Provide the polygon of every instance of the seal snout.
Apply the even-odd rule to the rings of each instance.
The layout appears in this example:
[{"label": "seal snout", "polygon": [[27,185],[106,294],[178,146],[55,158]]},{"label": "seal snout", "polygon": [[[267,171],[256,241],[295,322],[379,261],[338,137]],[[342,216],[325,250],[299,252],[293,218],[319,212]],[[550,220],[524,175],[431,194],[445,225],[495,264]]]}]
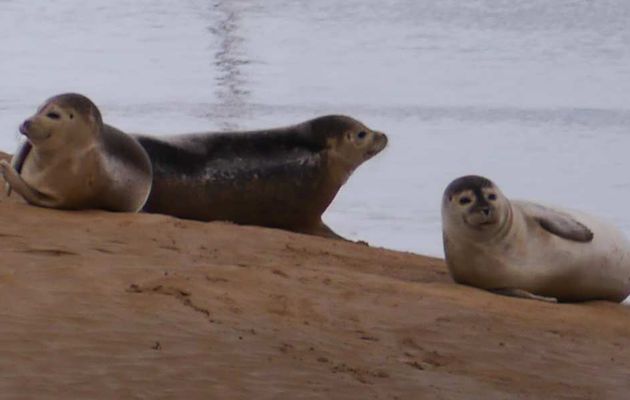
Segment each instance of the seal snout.
[{"label": "seal snout", "polygon": [[380,152],[385,149],[388,143],[388,138],[386,134],[378,131],[374,131],[374,137],[373,142],[371,148],[367,153],[368,157],[372,157]]},{"label": "seal snout", "polygon": [[376,132],[376,136],[377,140],[381,145],[381,150],[385,148],[388,144],[388,138],[386,134],[382,132]]},{"label": "seal snout", "polygon": [[28,136],[32,123],[31,119],[27,119],[20,125],[19,129],[20,133],[26,136]]},{"label": "seal snout", "polygon": [[492,225],[498,222],[497,216],[494,208],[490,206],[486,206],[482,206],[476,207],[469,212],[465,219],[468,225],[481,228]]}]

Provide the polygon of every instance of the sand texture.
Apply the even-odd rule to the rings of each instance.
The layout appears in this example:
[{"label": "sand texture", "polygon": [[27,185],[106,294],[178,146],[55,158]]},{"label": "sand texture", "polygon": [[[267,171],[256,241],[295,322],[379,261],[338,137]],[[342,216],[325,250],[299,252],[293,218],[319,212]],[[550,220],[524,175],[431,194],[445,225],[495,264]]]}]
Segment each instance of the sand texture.
[{"label": "sand texture", "polygon": [[0,244],[3,262],[0,271],[0,398],[168,399],[590,399],[626,399],[630,390],[630,309],[613,303],[555,304],[503,297],[452,283],[442,260],[274,230],[228,224],[185,221],[165,216],[47,210],[23,204],[14,196],[0,198]]}]

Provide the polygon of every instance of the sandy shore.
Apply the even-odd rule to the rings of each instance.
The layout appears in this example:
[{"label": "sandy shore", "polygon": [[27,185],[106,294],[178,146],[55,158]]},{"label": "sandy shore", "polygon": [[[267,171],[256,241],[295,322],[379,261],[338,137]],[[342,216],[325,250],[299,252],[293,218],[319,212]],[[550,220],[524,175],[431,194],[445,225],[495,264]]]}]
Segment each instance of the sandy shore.
[{"label": "sandy shore", "polygon": [[498,296],[452,283],[442,260],[262,228],[177,220],[166,216],[46,210],[22,204],[14,197],[0,199],[0,232],[3,263],[0,273],[0,390],[3,398],[97,398],[330,399],[504,399],[509,398],[626,399],[630,388],[630,309],[613,303],[553,304]]}]

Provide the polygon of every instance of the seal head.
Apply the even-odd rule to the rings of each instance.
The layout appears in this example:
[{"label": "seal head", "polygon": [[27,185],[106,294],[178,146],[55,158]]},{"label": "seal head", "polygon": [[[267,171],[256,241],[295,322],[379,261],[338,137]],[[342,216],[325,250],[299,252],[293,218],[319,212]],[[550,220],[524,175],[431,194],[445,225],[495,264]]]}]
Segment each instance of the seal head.
[{"label": "seal head", "polygon": [[388,143],[388,138],[384,133],[370,129],[360,122],[350,117],[339,115],[327,115],[306,122],[304,132],[313,138],[326,137],[326,143],[320,151],[325,150],[331,166],[331,172],[341,173],[341,179],[339,183],[343,184],[356,168],[385,149]]},{"label": "seal head", "polygon": [[24,121],[19,128],[20,132],[25,135],[31,144],[36,145],[40,151],[53,151],[65,146],[79,146],[93,141],[95,135],[101,131],[103,124],[101,113],[91,100],[82,95],[74,93],[68,93],[55,96],[49,99],[37,110],[36,114]]},{"label": "seal head", "polygon": [[491,235],[499,229],[510,213],[510,205],[509,201],[492,181],[481,176],[469,175],[454,180],[445,190],[442,202],[442,213],[448,224],[458,227],[458,231],[465,232],[475,235]]},{"label": "seal head", "polygon": [[341,115],[328,115],[313,119],[302,124],[304,134],[319,139],[325,138],[327,142],[325,147],[343,155],[347,164],[351,164],[357,166],[363,162],[368,160],[380,152],[387,146],[388,140],[386,135],[382,132],[374,131],[370,129],[360,122],[350,117]]}]

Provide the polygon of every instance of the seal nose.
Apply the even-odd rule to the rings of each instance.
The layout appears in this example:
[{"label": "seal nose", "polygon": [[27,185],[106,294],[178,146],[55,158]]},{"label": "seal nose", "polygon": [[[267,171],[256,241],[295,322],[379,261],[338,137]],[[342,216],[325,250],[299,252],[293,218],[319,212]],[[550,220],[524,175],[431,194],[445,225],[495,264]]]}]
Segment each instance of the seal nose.
[{"label": "seal nose", "polygon": [[26,119],[22,124],[19,129],[22,134],[27,135],[29,129],[30,129],[32,122],[30,119]]},{"label": "seal nose", "polygon": [[482,214],[486,216],[489,216],[491,214],[491,210],[489,206],[488,208],[487,206],[481,209]]},{"label": "seal nose", "polygon": [[376,136],[378,141],[380,141],[380,143],[384,149],[387,146],[388,142],[388,138],[386,134],[382,132],[376,132],[377,134]]}]

